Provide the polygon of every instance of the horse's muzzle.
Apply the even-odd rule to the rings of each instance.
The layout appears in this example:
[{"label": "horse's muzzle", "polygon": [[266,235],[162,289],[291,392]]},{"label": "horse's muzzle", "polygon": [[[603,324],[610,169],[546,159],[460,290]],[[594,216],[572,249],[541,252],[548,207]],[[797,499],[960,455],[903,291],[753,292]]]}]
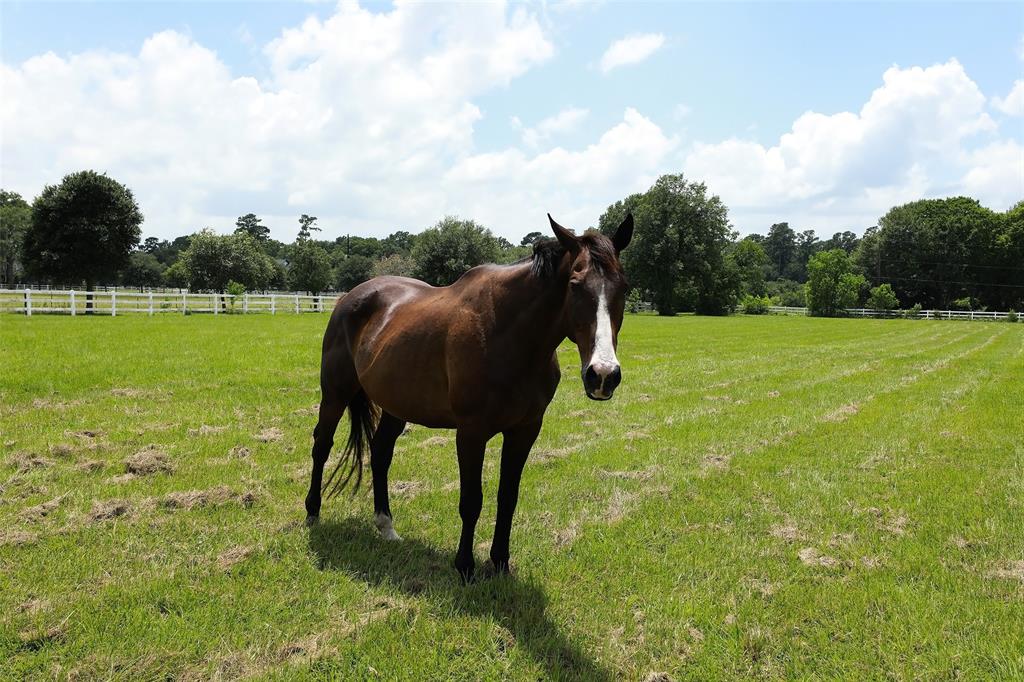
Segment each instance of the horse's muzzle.
[{"label": "horse's muzzle", "polygon": [[612,396],[615,389],[621,382],[621,368],[617,365],[601,365],[591,364],[583,371],[583,382],[586,394],[591,399],[600,401],[609,400]]}]

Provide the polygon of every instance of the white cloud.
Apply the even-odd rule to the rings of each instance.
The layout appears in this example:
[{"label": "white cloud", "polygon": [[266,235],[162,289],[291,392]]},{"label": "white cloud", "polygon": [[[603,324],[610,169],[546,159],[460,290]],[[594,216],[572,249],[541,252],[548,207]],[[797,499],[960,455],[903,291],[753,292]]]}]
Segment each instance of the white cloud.
[{"label": "white cloud", "polygon": [[1004,99],[997,96],[992,98],[992,103],[993,107],[1007,115],[1016,116],[1024,116],[1024,80],[1017,80],[1012,87],[1010,92]]},{"label": "white cloud", "polygon": [[561,111],[556,114],[541,121],[534,127],[523,127],[518,117],[513,117],[513,126],[522,131],[522,138],[525,144],[532,148],[537,147],[540,143],[548,141],[553,136],[570,132],[576,130],[581,122],[589,115],[589,110],[580,108],[571,107]]},{"label": "white cloud", "polygon": [[603,54],[600,61],[600,68],[603,73],[607,73],[617,67],[639,63],[646,59],[663,46],[665,39],[664,35],[659,33],[647,33],[627,36],[612,43]]},{"label": "white cloud", "polygon": [[689,176],[703,180],[729,205],[738,228],[744,231],[764,230],[773,221],[787,219],[827,232],[832,229],[861,228],[870,225],[893,204],[928,196],[968,191],[994,208],[1005,208],[1008,195],[1024,196],[1024,187],[1002,168],[998,188],[987,180],[994,176],[980,170],[991,155],[1010,165],[1013,145],[982,155],[967,153],[971,140],[997,132],[997,125],[984,110],[985,97],[956,60],[926,68],[890,68],[883,76],[883,85],[875,90],[859,112],[841,112],[830,115],[807,111],[773,147],[735,138],[712,144],[696,143],[686,155],[683,166]]},{"label": "white cloud", "polygon": [[[326,232],[357,228],[377,232],[420,227],[459,206],[437,187],[437,178],[473,149],[473,127],[482,114],[472,100],[484,92],[502,87],[555,53],[536,17],[525,9],[490,3],[458,6],[401,3],[379,14],[346,2],[328,19],[309,18],[264,47],[271,69],[267,82],[234,75],[214,52],[171,30],[147,38],[138,54],[87,52],[65,58],[49,53],[16,65],[0,64],[0,124],[4,132],[1,168],[4,186],[31,196],[66,173],[89,166],[109,173],[133,188],[146,214],[145,233],[172,236],[210,224],[229,230],[236,215],[250,211],[266,215],[318,214]],[[279,237],[293,237],[294,225],[276,226]]]}]

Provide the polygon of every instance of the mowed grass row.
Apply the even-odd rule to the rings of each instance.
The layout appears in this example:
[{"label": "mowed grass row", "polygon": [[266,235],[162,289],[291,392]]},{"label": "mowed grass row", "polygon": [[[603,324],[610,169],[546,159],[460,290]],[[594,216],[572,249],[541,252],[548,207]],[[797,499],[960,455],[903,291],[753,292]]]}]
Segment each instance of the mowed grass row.
[{"label": "mowed grass row", "polygon": [[[414,427],[399,440],[391,475],[396,528],[406,541],[387,545],[375,537],[369,490],[325,503],[322,524],[309,530],[302,523],[315,412],[320,340],[326,316],[162,318],[1,318],[0,330],[0,675],[12,678],[292,678],[297,676],[402,679],[641,679],[655,670],[683,680],[748,677],[910,678],[1024,678],[1024,327],[1011,324],[787,318],[628,317],[619,342],[625,380],[611,403],[594,403],[583,397],[575,347],[562,347],[563,381],[525,473],[513,537],[513,575],[462,587],[451,565],[459,528],[453,433]],[[495,511],[499,438],[489,448],[477,558],[485,560]]]}]

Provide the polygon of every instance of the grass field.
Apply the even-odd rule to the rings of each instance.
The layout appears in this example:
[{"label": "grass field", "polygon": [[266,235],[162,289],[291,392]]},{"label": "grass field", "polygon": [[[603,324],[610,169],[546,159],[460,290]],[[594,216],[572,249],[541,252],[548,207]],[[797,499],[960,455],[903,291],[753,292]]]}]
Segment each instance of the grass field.
[{"label": "grass field", "polygon": [[[1024,679],[1024,324],[765,318],[628,317],[619,343],[625,381],[612,402],[594,404],[582,395],[575,348],[562,347],[563,381],[525,473],[512,541],[514,575],[462,587],[451,565],[459,528],[453,433],[414,428],[400,439],[391,475],[396,528],[406,541],[384,545],[372,527],[370,491],[325,503],[322,524],[309,530],[302,523],[317,383],[319,345],[326,315],[0,319],[0,678],[190,679],[312,676],[354,679],[640,679],[657,670],[675,678]],[[494,516],[498,438],[489,449],[477,559],[485,560]]]}]

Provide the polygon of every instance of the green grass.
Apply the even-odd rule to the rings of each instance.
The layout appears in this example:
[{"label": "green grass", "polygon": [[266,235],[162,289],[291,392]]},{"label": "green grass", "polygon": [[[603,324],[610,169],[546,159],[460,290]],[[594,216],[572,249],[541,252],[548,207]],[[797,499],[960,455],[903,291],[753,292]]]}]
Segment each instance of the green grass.
[{"label": "green grass", "polygon": [[[656,670],[678,679],[783,678],[1024,679],[1024,324],[765,318],[628,317],[619,344],[625,382],[610,403],[592,403],[582,395],[575,348],[562,347],[563,380],[525,474],[512,542],[514,576],[461,586],[451,565],[459,528],[453,434],[416,427],[399,440],[391,476],[396,528],[406,541],[384,545],[372,527],[370,491],[324,503],[323,522],[310,531],[302,523],[324,316],[0,318],[0,678],[208,679],[247,676],[412,679],[639,679]],[[489,449],[477,559],[484,561],[493,523],[499,437]],[[173,470],[125,478],[125,460],[152,445]]]}]

